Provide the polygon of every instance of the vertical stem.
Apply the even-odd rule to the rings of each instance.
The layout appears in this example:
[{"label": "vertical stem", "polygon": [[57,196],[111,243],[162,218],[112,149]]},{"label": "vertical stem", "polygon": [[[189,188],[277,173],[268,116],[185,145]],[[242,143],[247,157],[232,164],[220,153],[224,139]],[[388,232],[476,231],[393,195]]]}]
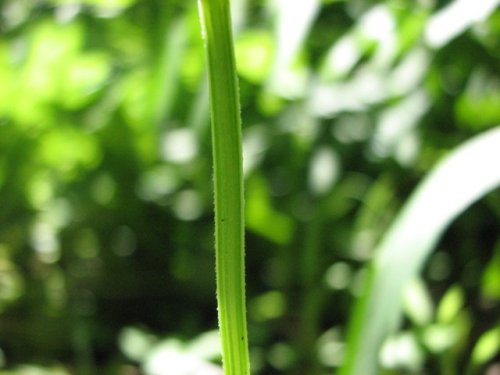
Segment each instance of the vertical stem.
[{"label": "vertical stem", "polygon": [[324,291],[320,282],[320,277],[324,272],[320,259],[323,259],[321,255],[322,237],[323,210],[320,208],[323,201],[317,200],[313,202],[317,207],[315,210],[314,215],[306,230],[301,261],[300,279],[301,281],[301,302],[300,326],[297,347],[301,348],[302,354],[302,373],[307,372],[308,374],[315,375],[319,373],[319,369],[318,362],[316,358],[316,341],[319,335],[319,330],[321,307],[323,303]]},{"label": "vertical stem", "polygon": [[217,288],[219,322],[222,340],[224,369],[226,375],[249,375],[249,367],[248,344],[246,322],[244,269],[244,225],[241,126],[239,97],[232,36],[229,0],[198,0],[209,70],[209,80],[211,103],[212,137],[214,164],[216,260]]}]

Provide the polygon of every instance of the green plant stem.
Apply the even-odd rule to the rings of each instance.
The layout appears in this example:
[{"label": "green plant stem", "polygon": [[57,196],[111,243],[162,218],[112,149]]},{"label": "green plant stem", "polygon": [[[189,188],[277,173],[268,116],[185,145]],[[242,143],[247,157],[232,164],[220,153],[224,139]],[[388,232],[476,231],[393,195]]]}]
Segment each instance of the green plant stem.
[{"label": "green plant stem", "polygon": [[323,235],[324,212],[323,205],[324,201],[315,199],[312,203],[315,208],[313,218],[308,224],[303,237],[304,241],[301,257],[299,258],[300,266],[300,272],[299,276],[301,283],[302,290],[301,294],[300,319],[297,347],[301,349],[303,367],[300,372],[312,375],[320,374],[320,369],[319,364],[316,358],[316,342],[320,333],[321,309],[323,305],[325,297],[321,282],[321,276],[324,270],[321,261],[323,255],[321,252]]},{"label": "green plant stem", "polygon": [[249,364],[245,301],[244,262],[244,226],[241,128],[240,109],[230,14],[229,0],[198,0],[208,62],[211,105],[213,153],[214,159],[215,216],[217,292],[219,320],[222,342],[224,371],[225,375],[249,375]]}]

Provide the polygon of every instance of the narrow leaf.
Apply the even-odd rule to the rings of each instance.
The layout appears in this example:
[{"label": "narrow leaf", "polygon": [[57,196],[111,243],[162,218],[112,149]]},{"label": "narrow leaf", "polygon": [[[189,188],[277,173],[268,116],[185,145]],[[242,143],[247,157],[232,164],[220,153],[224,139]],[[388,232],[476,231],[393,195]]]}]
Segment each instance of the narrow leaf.
[{"label": "narrow leaf", "polygon": [[452,221],[471,204],[500,185],[500,169],[497,164],[500,159],[500,126],[468,141],[455,150],[436,167],[417,189],[378,246],[370,270],[368,281],[363,295],[357,303],[349,326],[347,342],[347,354],[340,375],[372,375],[377,373],[378,354],[382,343],[389,333],[397,327],[400,317],[402,293],[407,284],[416,276],[443,232]]}]

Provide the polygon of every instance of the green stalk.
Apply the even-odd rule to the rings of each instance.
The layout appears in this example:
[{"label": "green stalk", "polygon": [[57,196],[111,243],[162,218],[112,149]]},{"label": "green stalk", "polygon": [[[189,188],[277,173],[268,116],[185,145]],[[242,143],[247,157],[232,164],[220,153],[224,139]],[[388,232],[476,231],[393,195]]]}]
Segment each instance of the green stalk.
[{"label": "green stalk", "polygon": [[198,2],[208,61],[212,125],[212,139],[214,164],[215,213],[216,261],[217,291],[219,322],[222,342],[224,375],[249,375],[249,367],[248,344],[246,322],[244,266],[244,224],[242,158],[240,108],[230,14],[229,0],[199,0]]}]

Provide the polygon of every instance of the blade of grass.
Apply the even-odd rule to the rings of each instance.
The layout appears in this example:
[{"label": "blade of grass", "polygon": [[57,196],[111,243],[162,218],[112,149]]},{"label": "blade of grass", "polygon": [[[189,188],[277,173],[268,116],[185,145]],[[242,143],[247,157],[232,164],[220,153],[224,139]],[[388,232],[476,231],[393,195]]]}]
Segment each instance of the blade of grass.
[{"label": "blade of grass", "polygon": [[468,141],[455,150],[436,167],[417,189],[380,243],[370,266],[369,276],[364,293],[355,306],[348,330],[346,359],[339,375],[372,375],[377,373],[377,358],[380,346],[389,333],[396,328],[400,317],[402,290],[416,276],[446,227],[471,204],[500,185],[500,169],[497,164],[500,159],[500,126]]},{"label": "blade of grass", "polygon": [[[173,107],[175,103],[175,99],[178,89],[178,83],[183,56],[186,50],[186,33],[187,16],[184,15],[180,18],[173,20],[173,16],[169,14],[165,14],[162,18],[166,20],[161,26],[165,30],[163,35],[160,31],[159,41],[161,48],[160,53],[155,53],[154,73],[152,79],[151,111],[152,121],[158,130],[161,130],[163,121],[169,119]],[[167,13],[168,7],[163,7],[162,12]]]},{"label": "blade of grass", "polygon": [[249,375],[249,364],[245,301],[244,264],[244,226],[241,127],[238,85],[235,67],[234,49],[230,16],[229,0],[198,0],[208,62],[212,125],[212,134],[214,165],[215,211],[217,291],[219,320],[222,342],[224,371],[226,375]]},{"label": "blade of grass", "polygon": [[277,94],[287,96],[291,95],[298,96],[297,89],[291,90],[289,83],[290,79],[290,72],[293,71],[293,64],[308,34],[319,11],[321,4],[319,0],[298,1],[281,0],[268,3],[275,7],[276,19],[276,28],[277,48],[272,70],[266,87],[272,92]]}]

